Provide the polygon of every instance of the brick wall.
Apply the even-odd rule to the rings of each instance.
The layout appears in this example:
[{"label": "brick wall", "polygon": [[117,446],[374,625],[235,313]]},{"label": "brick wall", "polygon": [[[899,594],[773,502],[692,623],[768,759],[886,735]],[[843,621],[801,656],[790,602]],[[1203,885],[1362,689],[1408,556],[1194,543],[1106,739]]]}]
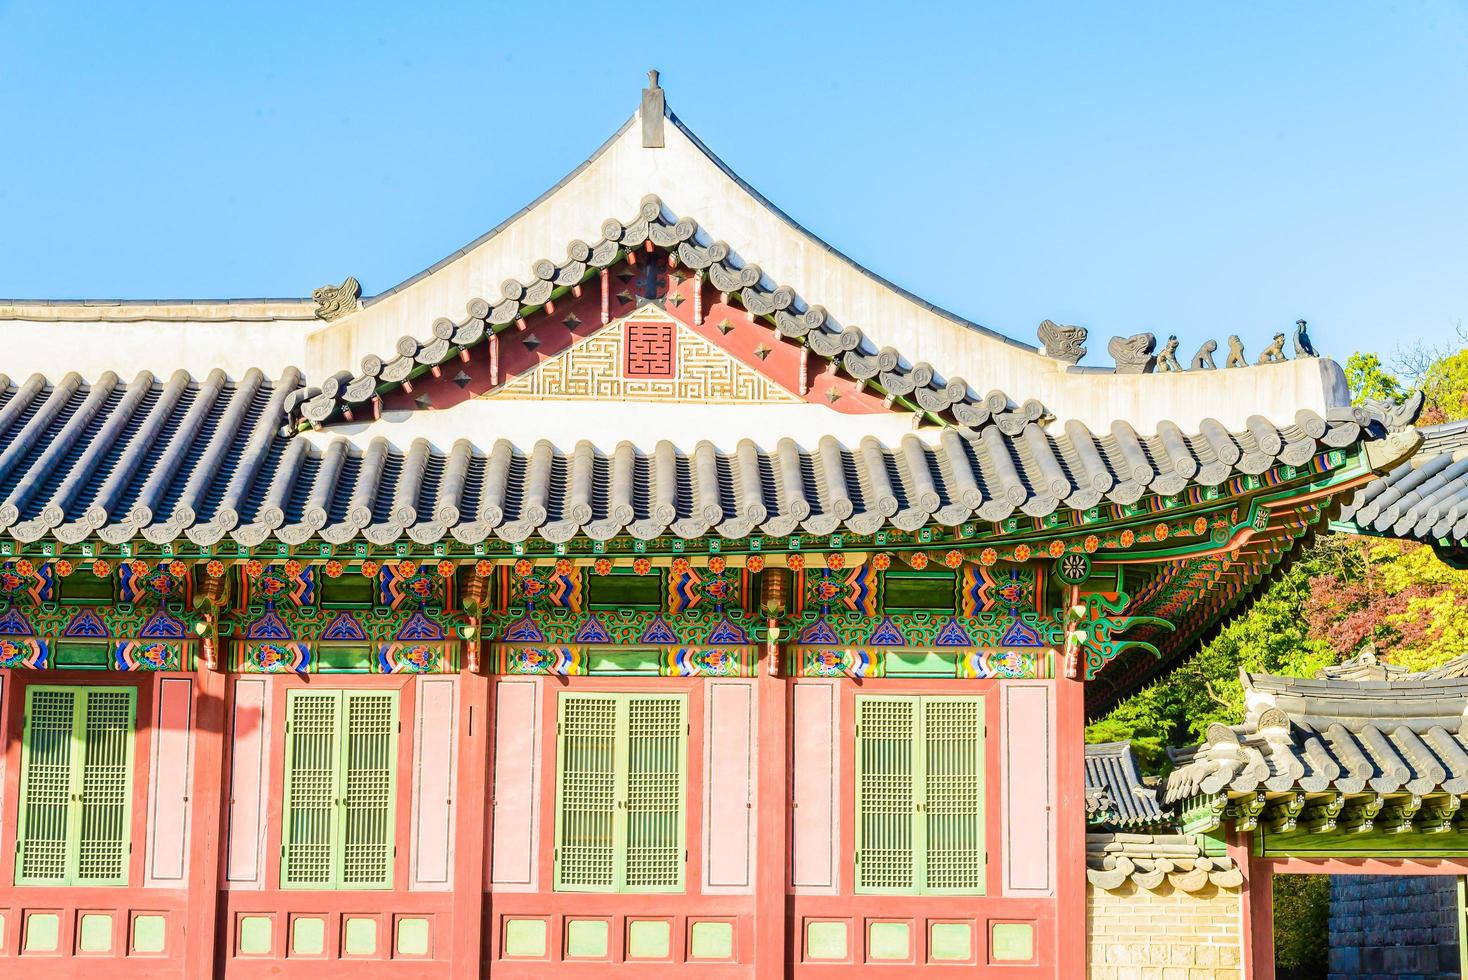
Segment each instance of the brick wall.
[{"label": "brick wall", "polygon": [[1456,878],[1451,876],[1331,876],[1329,977],[1333,980],[1387,980],[1410,977],[1459,978]]},{"label": "brick wall", "polygon": [[1164,881],[1155,892],[1144,888],[1129,880],[1113,891],[1087,886],[1088,976],[1092,980],[1241,980],[1241,897],[1239,888],[1223,888],[1210,883],[1194,893],[1183,892]]}]

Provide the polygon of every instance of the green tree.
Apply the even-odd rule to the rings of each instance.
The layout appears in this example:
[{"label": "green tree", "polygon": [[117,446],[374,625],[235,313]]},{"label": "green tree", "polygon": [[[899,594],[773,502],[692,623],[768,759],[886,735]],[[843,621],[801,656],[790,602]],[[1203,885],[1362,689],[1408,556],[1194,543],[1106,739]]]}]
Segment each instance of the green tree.
[{"label": "green tree", "polygon": [[1345,366],[1346,381],[1354,404],[1362,404],[1366,399],[1383,400],[1400,400],[1404,393],[1402,385],[1398,378],[1386,370],[1378,356],[1374,353],[1361,352],[1350,355]]}]

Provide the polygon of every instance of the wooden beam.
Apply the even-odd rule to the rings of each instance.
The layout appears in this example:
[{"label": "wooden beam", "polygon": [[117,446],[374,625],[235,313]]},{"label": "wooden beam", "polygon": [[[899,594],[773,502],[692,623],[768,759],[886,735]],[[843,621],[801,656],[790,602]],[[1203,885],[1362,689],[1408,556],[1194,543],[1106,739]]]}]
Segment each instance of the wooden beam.
[{"label": "wooden beam", "polygon": [[194,777],[191,798],[188,887],[182,976],[204,979],[215,976],[219,957],[216,947],[221,931],[219,920],[220,881],[227,830],[228,810],[222,802],[230,797],[230,769],[227,743],[235,677],[221,670],[205,669],[194,673]]}]

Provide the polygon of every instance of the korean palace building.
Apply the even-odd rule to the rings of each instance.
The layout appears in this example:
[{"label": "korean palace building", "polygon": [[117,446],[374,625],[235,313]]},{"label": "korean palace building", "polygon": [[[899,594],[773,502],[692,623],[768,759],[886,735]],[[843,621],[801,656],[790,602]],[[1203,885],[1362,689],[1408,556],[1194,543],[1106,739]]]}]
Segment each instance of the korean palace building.
[{"label": "korean palace building", "polygon": [[[144,978],[935,977],[1162,977],[1152,947],[1203,977],[1266,977],[1268,861],[1330,859],[1345,828],[1394,832],[1425,864],[1466,855],[1455,804],[1468,789],[1468,753],[1431,680],[1420,725],[1377,730],[1346,676],[1293,695],[1279,679],[1256,678],[1250,717],[1182,754],[1166,786],[1143,787],[1124,745],[1083,751],[1083,723],[1166,672],[1239,613],[1309,536],[1332,525],[1461,544],[1464,464],[1413,427],[1414,405],[1351,407],[1340,366],[1316,355],[1303,325],[1195,355],[1144,334],[1109,341],[1114,367],[1081,367],[1086,331],[1046,320],[1033,347],[926,304],[824,244],[731,173],[669,110],[654,76],[635,115],[580,167],[507,222],[417,276],[368,298],[351,277],[302,299],[194,301],[0,301],[7,352],[0,383],[0,727],[0,948],[0,976]],[[1312,728],[1337,708],[1353,755]],[[1403,779],[1374,774],[1395,745]]]}]

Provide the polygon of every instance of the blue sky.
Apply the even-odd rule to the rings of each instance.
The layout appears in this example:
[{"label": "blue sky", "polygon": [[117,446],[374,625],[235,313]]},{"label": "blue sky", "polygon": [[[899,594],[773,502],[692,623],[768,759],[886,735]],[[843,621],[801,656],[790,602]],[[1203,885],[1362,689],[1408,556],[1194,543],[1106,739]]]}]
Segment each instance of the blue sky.
[{"label": "blue sky", "polygon": [[740,174],[807,227],[873,270],[970,319],[1030,342],[1044,317],[1091,328],[1091,363],[1104,362],[1105,337],[1144,330],[1178,334],[1185,354],[1207,337],[1241,333],[1252,350],[1302,315],[1327,354],[1451,341],[1468,318],[1468,4],[1460,0],[1307,3],[719,4],[72,4],[55,0],[0,1],[0,297],[297,296],[353,273],[369,294],[385,289],[450,253],[521,207],[592,152],[634,110],[647,67],[659,67],[672,109]]}]

